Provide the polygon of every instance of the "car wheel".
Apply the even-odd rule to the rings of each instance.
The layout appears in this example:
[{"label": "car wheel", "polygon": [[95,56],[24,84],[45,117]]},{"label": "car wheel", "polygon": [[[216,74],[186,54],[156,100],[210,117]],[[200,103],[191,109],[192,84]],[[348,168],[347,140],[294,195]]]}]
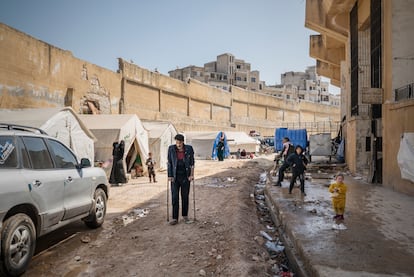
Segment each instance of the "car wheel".
[{"label": "car wheel", "polygon": [[88,227],[92,228],[96,228],[100,227],[103,223],[105,218],[107,205],[107,200],[105,192],[101,189],[99,188],[95,190],[94,199],[94,206],[89,216],[85,219],[85,223]]},{"label": "car wheel", "polygon": [[2,268],[8,276],[19,276],[25,271],[35,251],[36,239],[36,234],[35,227],[30,217],[24,214],[17,214],[7,219],[4,223],[1,235],[1,256]]}]

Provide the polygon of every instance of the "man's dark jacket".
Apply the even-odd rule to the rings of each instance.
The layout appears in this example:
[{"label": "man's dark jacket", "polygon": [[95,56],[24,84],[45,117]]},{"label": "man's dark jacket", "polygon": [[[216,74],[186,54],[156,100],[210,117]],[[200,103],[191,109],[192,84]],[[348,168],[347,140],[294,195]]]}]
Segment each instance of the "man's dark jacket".
[{"label": "man's dark jacket", "polygon": [[[177,155],[176,151],[177,151],[176,145],[170,145],[168,151],[168,177],[172,177],[176,180],[177,159]],[[194,154],[193,147],[190,145],[184,145],[184,152],[185,150],[184,160],[187,176],[190,176],[191,172],[191,170],[194,166]]]}]

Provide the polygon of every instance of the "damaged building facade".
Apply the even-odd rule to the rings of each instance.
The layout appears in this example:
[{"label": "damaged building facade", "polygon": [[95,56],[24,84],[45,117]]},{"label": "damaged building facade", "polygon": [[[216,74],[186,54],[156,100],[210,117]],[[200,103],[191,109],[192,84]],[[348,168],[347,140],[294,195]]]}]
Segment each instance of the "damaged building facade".
[{"label": "damaged building facade", "polygon": [[137,114],[141,120],[164,120],[172,122],[179,131],[207,131],[220,129],[224,131],[245,131],[255,130],[265,135],[273,135],[275,127],[284,122],[339,122],[339,108],[327,105],[306,102],[290,101],[232,86],[229,92],[192,79],[181,81],[159,73],[145,69],[119,58],[119,69],[115,72],[74,57],[70,51],[60,49],[0,23],[0,109],[56,107],[71,106],[78,114]]},{"label": "damaged building facade", "polygon": [[414,54],[413,50],[414,42],[413,32],[414,26],[414,6],[411,0],[347,0],[343,1],[327,0],[307,0],[305,26],[319,33],[310,37],[310,56],[317,60],[317,73],[330,79],[333,84],[341,87],[341,116],[346,146],[346,162],[353,173],[361,173],[369,182],[380,183],[397,191],[414,195],[414,179],[403,178],[404,167],[398,157],[401,142],[407,134],[414,132],[414,97],[413,88]]}]

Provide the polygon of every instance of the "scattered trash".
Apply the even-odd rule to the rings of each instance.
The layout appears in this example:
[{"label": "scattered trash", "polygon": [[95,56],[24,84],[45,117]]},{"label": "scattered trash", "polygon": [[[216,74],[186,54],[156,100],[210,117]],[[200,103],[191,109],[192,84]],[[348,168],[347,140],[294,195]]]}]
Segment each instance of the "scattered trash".
[{"label": "scattered trash", "polygon": [[260,233],[263,237],[269,241],[273,241],[273,238],[264,231],[260,231]]},{"label": "scattered trash", "polygon": [[266,185],[263,183],[257,183],[255,186],[256,189],[265,188]]},{"label": "scattered trash", "polygon": [[123,215],[122,218],[124,226],[128,225],[129,224],[134,221],[134,218],[131,217],[127,215]]},{"label": "scattered trash", "polygon": [[280,272],[279,275],[281,277],[293,277],[294,276],[292,272],[288,271],[284,272]]},{"label": "scattered trash", "polygon": [[274,274],[279,274],[280,272],[280,270],[277,264],[274,264],[271,269]]},{"label": "scattered trash", "polygon": [[252,260],[258,262],[256,261],[260,261],[260,257],[256,255],[254,255],[250,258],[252,258]]},{"label": "scattered trash", "polygon": [[233,177],[229,177],[228,176],[227,181],[231,182],[235,181],[235,178]]},{"label": "scattered trash", "polygon": [[338,224],[334,223],[336,224],[333,224],[332,229],[337,230],[345,230],[348,228],[342,223]]},{"label": "scattered trash", "polygon": [[357,176],[353,178],[356,180],[362,180],[362,177],[361,176]]},{"label": "scattered trash", "polygon": [[205,270],[201,269],[199,272],[199,275],[202,276],[206,276],[206,274]]},{"label": "scattered trash", "polygon": [[135,220],[139,218],[146,217],[149,213],[150,210],[147,208],[143,209],[139,208],[137,208],[130,211],[129,210],[128,214],[122,216],[122,220],[124,225],[125,226],[129,224]]},{"label": "scattered trash", "polygon": [[[254,190],[254,195],[250,194],[250,197],[255,200],[257,209],[259,214],[260,221],[266,228],[267,232],[266,231],[260,231],[260,236],[255,236],[254,240],[260,245],[264,246],[268,255],[270,256],[269,265],[272,265],[271,272],[270,276],[281,276],[282,270],[283,269],[279,268],[281,264],[288,263],[287,258],[284,252],[285,248],[277,236],[276,228],[270,214],[270,209],[265,201],[266,199],[265,192],[267,177],[267,173],[265,172],[260,175],[260,181],[255,185]],[[252,260],[257,262],[263,259],[268,259],[265,252],[251,256]],[[270,234],[266,233],[269,232],[277,237],[273,238]],[[290,273],[287,266],[285,271]],[[288,275],[284,275],[285,277],[290,276]]]},{"label": "scattered trash", "polygon": [[267,179],[267,174],[268,173],[265,172],[261,173],[260,177],[260,181],[258,182],[262,183],[265,183]]},{"label": "scattered trash", "polygon": [[264,193],[264,188],[260,188],[255,190],[255,195],[263,195]]},{"label": "scattered trash", "polygon": [[86,236],[82,236],[81,238],[81,242],[86,243],[87,243],[91,242],[91,238],[90,237],[85,235]]},{"label": "scattered trash", "polygon": [[136,208],[138,209],[134,209],[133,212],[136,216],[140,217],[144,217],[149,213],[149,209],[145,208],[146,209]]},{"label": "scattered trash", "polygon": [[221,255],[217,255],[216,259],[218,260],[222,259],[222,256]]},{"label": "scattered trash", "polygon": [[311,210],[308,212],[316,214],[317,212],[317,210],[315,208]]},{"label": "scattered trash", "polygon": [[284,251],[285,247],[278,242],[267,241],[265,244],[266,247],[270,255],[272,256],[272,254],[277,254],[283,251]]},{"label": "scattered trash", "polygon": [[75,256],[74,260],[75,258],[75,262],[76,260],[77,262],[81,260],[81,257],[79,256]]},{"label": "scattered trash", "polygon": [[261,195],[256,195],[256,199],[259,200],[265,200],[265,196],[260,194]]}]

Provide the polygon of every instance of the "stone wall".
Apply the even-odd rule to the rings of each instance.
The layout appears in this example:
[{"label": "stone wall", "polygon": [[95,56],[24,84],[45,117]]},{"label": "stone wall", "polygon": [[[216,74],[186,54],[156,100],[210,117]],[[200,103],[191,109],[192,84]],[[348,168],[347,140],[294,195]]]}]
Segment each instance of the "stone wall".
[{"label": "stone wall", "polygon": [[282,122],[290,122],[339,121],[339,108],[327,105],[308,102],[288,101],[260,93],[255,93],[233,86],[230,92],[215,88],[192,79],[185,82],[143,68],[119,58],[119,71],[115,72],[76,58],[69,51],[63,50],[29,36],[5,25],[0,23],[0,108],[30,108],[71,106],[80,113],[95,112],[106,113],[125,113],[136,114],[142,119],[171,121],[179,131],[198,130],[225,130],[245,131],[256,130],[265,135],[273,135],[275,127]]},{"label": "stone wall", "polygon": [[265,94],[250,92],[234,86],[231,87],[231,92],[224,91],[207,85],[196,80],[182,81],[171,78],[158,73],[149,71],[138,66],[119,59],[119,67],[122,75],[124,84],[122,93],[125,105],[125,113],[137,113],[141,118],[155,120],[171,120],[181,131],[196,130],[237,130],[244,131],[257,130],[266,135],[272,135],[277,124],[281,122],[290,122],[339,121],[339,108],[331,106],[302,101],[302,102],[282,100]]},{"label": "stone wall", "polygon": [[0,108],[24,108],[72,106],[76,111],[80,111],[88,106],[88,102],[96,103],[103,113],[117,112],[117,108],[120,97],[120,75],[114,72],[79,59],[75,58],[70,51],[63,50],[29,36],[5,25],[0,23]]}]

